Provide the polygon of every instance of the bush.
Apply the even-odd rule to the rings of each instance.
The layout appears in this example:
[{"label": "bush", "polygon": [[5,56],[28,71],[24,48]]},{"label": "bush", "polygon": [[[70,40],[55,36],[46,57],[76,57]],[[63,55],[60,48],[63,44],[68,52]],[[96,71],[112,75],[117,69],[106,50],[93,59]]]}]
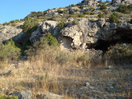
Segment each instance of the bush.
[{"label": "bush", "polygon": [[84,17],[84,15],[82,14],[78,14],[78,17]]},{"label": "bush", "polygon": [[127,63],[132,61],[132,45],[131,44],[127,44],[123,43],[124,44],[117,44],[113,46],[109,47],[109,48],[107,52],[106,51],[107,57],[109,57],[109,59],[113,61],[115,63]]},{"label": "bush", "polygon": [[109,21],[112,23],[118,23],[119,22],[118,15],[118,14],[114,12],[109,18]]},{"label": "bush", "polygon": [[82,9],[85,7],[82,5],[80,5],[79,8]]},{"label": "bush", "polygon": [[119,12],[126,13],[130,13],[131,11],[132,6],[128,5],[130,6],[124,5],[120,5],[122,6],[118,6],[120,7],[116,10]]},{"label": "bush", "polygon": [[59,46],[58,40],[50,33],[47,33],[45,38],[42,40],[45,42],[50,46]]},{"label": "bush", "polygon": [[61,14],[68,12],[65,10],[60,10],[60,9],[56,12],[61,13],[63,13]]},{"label": "bush", "polygon": [[72,25],[78,25],[79,24],[78,20],[73,20],[72,23]]},{"label": "bush", "polygon": [[103,3],[100,4],[100,9],[103,10],[107,9],[106,5]]},{"label": "bush", "polygon": [[68,53],[60,52],[58,56],[56,57],[56,61],[60,64],[64,64],[71,60],[71,59],[70,55],[66,54]]},{"label": "bush", "polygon": [[64,22],[60,22],[58,25],[59,30],[60,30],[67,26],[68,25]]},{"label": "bush", "polygon": [[90,62],[90,59],[88,54],[87,53],[77,58],[77,62],[79,62],[80,64],[80,62],[84,64],[82,65],[87,65],[88,62]]},{"label": "bush", "polygon": [[0,59],[3,60],[9,59],[13,60],[14,59],[18,59],[21,54],[21,50],[16,46],[13,40],[9,41],[7,43],[3,44],[1,42],[0,47]]},{"label": "bush", "polygon": [[82,13],[89,15],[94,15],[95,13],[96,12],[85,11]]},{"label": "bush", "polygon": [[99,13],[98,16],[99,18],[103,18],[104,17],[104,13]]},{"label": "bush", "polygon": [[3,95],[5,96],[0,96],[0,99],[18,99],[18,97],[16,96],[7,96]]},{"label": "bush", "polygon": [[28,16],[25,20],[25,21],[22,27],[23,29],[23,33],[24,31],[25,35],[30,36],[32,32],[36,30],[37,28],[37,26],[38,24],[36,19],[33,19],[29,17]]}]

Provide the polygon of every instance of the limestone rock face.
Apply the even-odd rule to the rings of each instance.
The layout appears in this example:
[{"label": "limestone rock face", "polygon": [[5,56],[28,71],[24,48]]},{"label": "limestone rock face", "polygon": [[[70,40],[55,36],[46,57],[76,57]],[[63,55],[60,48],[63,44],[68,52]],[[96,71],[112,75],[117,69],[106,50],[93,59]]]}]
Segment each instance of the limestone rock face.
[{"label": "limestone rock face", "polygon": [[58,22],[54,21],[45,21],[41,26],[42,32],[49,32],[55,34],[56,34],[56,27],[58,24]]},{"label": "limestone rock face", "polygon": [[[131,40],[132,36],[132,24],[125,22],[127,23],[110,23],[105,21],[105,19],[100,19],[96,21],[90,21],[90,20],[86,18],[82,18],[82,20],[81,18],[78,25],[73,25],[69,27],[64,28],[61,32],[62,36],[62,39],[61,37],[63,44],[64,42],[64,45],[70,46],[72,48],[80,49],[80,48],[82,49],[89,48],[89,45],[94,44],[99,40],[107,40],[105,41],[117,40],[122,39],[124,37],[130,38]],[[70,42],[68,43],[66,42]],[[71,45],[70,43],[71,42]]]},{"label": "limestone rock face", "polygon": [[132,4],[132,0],[112,0],[112,4],[114,5],[127,4]]},{"label": "limestone rock face", "polygon": [[22,29],[16,26],[4,25],[6,26],[1,26],[0,29],[0,41],[2,41],[10,39],[14,37],[15,37],[15,39],[21,38],[20,37],[23,33],[22,34]]},{"label": "limestone rock face", "polygon": [[97,32],[99,28],[97,23],[96,22],[92,22],[88,19],[87,18],[83,18],[82,20],[81,18],[78,25],[72,25],[74,26],[64,28],[61,32],[62,36],[63,36],[62,40],[66,38],[64,37],[68,37],[72,39],[72,42],[71,47],[74,48],[85,48],[86,43],[93,43],[97,41]]},{"label": "limestone rock face", "polygon": [[90,48],[91,45],[95,44],[100,40],[110,41],[115,40],[119,40],[125,37],[125,38],[132,39],[132,24],[128,23],[130,22],[111,23],[107,22],[104,18],[100,19],[94,21],[87,18],[79,18],[78,20],[78,24],[75,25],[71,25],[73,24],[68,25],[60,31],[59,32],[58,26],[57,28],[58,23],[54,21],[47,21],[42,24],[37,30],[33,32],[31,37],[30,39],[33,43],[39,40],[40,37],[44,37],[45,35],[45,33],[49,32],[55,35],[59,33],[59,40],[63,46],[63,48],[66,48],[71,49],[69,48],[76,49],[83,49]]},{"label": "limestone rock face", "polygon": [[96,7],[97,3],[97,0],[83,0],[81,4],[84,5],[86,5]]},{"label": "limestone rock face", "polygon": [[30,41],[33,43],[39,40],[41,38],[39,37],[44,37],[46,32],[47,34],[49,32],[53,34],[53,35],[57,35],[57,34],[59,30],[57,26],[58,24],[58,22],[54,21],[48,21],[50,20],[43,22],[37,29],[37,30],[33,32],[30,38]]},{"label": "limestone rock face", "polygon": [[26,91],[22,90],[21,92],[11,94],[11,96],[18,96],[18,99],[32,99],[32,92],[30,91]]}]

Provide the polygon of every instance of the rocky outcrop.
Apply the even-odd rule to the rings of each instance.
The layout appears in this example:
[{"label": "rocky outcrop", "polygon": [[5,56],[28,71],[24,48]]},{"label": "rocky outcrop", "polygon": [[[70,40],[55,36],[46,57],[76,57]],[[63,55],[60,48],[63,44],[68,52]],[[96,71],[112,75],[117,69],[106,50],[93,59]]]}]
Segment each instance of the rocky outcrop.
[{"label": "rocky outcrop", "polygon": [[46,32],[47,34],[48,32],[54,34],[52,35],[57,35],[59,31],[59,28],[57,27],[58,23],[57,21],[53,21],[49,20],[50,21],[46,21],[41,24],[37,29],[37,30],[33,32],[30,38],[30,41],[33,43],[39,40],[41,38],[39,37],[44,37]]},{"label": "rocky outcrop", "polygon": [[81,5],[86,5],[94,7],[98,6],[97,5],[97,0],[83,0],[81,3]]},{"label": "rocky outcrop", "polygon": [[59,30],[57,26],[58,23],[54,21],[47,21],[42,24],[34,33],[33,31],[31,38],[30,37],[31,42],[35,42],[39,40],[39,38],[43,36],[44,38],[45,33],[49,32],[55,35],[59,33],[61,34],[59,38],[59,39],[61,43],[64,48],[81,49],[86,49],[91,47],[91,45],[95,44],[100,40],[108,41],[112,41],[124,39],[124,36],[127,39],[132,39],[132,24],[131,24],[127,22],[115,23],[110,23],[105,21],[107,20],[103,19],[99,19],[95,21],[91,21],[90,19],[86,18],[82,18],[78,19],[78,24],[76,25],[71,25],[71,24],[64,28],[59,32]]},{"label": "rocky outcrop", "polygon": [[17,96],[18,98],[19,99],[32,99],[32,92],[30,91],[26,91],[22,90],[21,92],[16,93],[12,93],[11,96]]},{"label": "rocky outcrop", "polygon": [[128,4],[132,4],[132,0],[112,0],[112,4],[115,5]]},{"label": "rocky outcrop", "polygon": [[[85,48],[90,48],[91,45],[96,43],[100,40],[110,41],[115,40],[120,40],[125,37],[126,39],[129,38],[127,39],[132,39],[132,24],[126,22],[118,23],[110,23],[105,21],[105,19],[100,19],[96,21],[90,21],[89,19],[85,18],[79,20],[79,24],[77,25],[73,25],[65,28],[61,31],[62,37],[63,38],[61,38],[63,43],[64,43],[63,41],[68,44],[70,44],[70,45],[67,46],[71,46],[71,47],[76,49]],[[69,40],[70,39],[71,40],[71,44],[70,43],[67,43]],[[65,39],[68,38],[69,38],[69,39]],[[65,45],[67,44],[64,44],[64,46]]]},{"label": "rocky outcrop", "polygon": [[63,96],[52,93],[41,93],[43,94],[39,94],[35,97],[37,97],[37,99],[62,99],[62,97]]},{"label": "rocky outcrop", "polygon": [[6,26],[1,26],[0,29],[0,41],[4,41],[12,38],[15,37],[15,39],[19,39],[23,33],[21,28],[19,26],[15,26],[5,25]]}]

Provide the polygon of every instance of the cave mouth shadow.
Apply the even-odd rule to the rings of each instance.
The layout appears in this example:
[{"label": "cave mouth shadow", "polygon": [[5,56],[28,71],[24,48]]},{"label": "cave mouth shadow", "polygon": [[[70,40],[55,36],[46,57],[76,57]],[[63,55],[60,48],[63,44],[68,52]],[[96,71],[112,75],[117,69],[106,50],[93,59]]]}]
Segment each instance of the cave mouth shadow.
[{"label": "cave mouth shadow", "polygon": [[[107,49],[111,46],[115,46],[113,45],[125,43],[128,44],[132,44],[132,30],[122,29],[118,29],[117,31],[116,29],[116,34],[115,34],[110,37],[111,38],[107,40],[99,39],[96,43],[88,45],[88,48],[91,48],[89,49],[94,48],[96,50],[102,50],[104,53],[109,50]],[[118,36],[118,39],[111,39],[115,37]]]}]

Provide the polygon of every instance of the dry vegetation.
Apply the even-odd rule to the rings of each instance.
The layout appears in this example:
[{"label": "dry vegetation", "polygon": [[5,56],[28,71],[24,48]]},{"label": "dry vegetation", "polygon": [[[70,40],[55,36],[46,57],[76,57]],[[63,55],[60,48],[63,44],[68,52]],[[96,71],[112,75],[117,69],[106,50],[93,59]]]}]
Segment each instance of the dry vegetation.
[{"label": "dry vegetation", "polygon": [[[130,75],[132,74],[131,70],[127,69],[126,70],[122,69],[118,70],[114,69],[110,70],[111,69],[106,69],[106,67],[98,67],[89,69],[92,64],[90,64],[87,59],[86,61],[85,59],[85,55],[83,51],[77,51],[73,52],[65,51],[61,52],[59,48],[49,46],[44,49],[43,49],[35,51],[36,53],[30,57],[27,61],[22,61],[17,64],[8,64],[8,62],[2,63],[1,66],[1,70],[6,74],[0,76],[0,95],[2,95],[6,93],[7,95],[13,92],[16,92],[22,90],[31,90],[35,98],[37,94],[42,93],[51,92],[62,95],[65,99],[78,99],[79,96],[82,99],[87,99],[92,97],[96,98],[101,97],[124,97],[122,96],[129,98],[131,97],[131,87],[132,87],[131,83],[132,79]],[[85,86],[88,81],[90,84],[89,86]],[[6,71],[11,71],[10,75]],[[59,61],[55,58],[60,57]],[[115,88],[110,88],[110,86],[112,86]],[[63,55],[68,55],[68,57],[67,57]],[[87,56],[86,59],[88,58]]]}]

